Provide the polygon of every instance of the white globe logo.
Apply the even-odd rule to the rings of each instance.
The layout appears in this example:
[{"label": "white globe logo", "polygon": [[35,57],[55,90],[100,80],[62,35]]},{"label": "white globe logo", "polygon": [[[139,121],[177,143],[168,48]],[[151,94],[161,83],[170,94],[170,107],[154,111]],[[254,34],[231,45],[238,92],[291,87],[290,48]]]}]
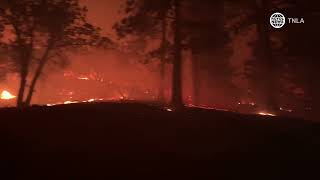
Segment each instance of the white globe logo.
[{"label": "white globe logo", "polygon": [[272,14],[270,18],[270,22],[271,26],[278,29],[283,27],[285,25],[286,21],[285,16],[281,13],[277,13],[279,12]]}]

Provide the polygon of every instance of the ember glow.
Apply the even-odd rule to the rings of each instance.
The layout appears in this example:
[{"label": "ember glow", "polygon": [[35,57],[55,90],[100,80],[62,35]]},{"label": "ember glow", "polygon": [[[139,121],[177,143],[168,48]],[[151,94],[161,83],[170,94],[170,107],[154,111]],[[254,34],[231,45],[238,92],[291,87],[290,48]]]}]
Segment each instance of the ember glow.
[{"label": "ember glow", "polygon": [[174,110],[171,108],[167,108],[169,107],[165,108],[165,110],[169,112],[173,112]]},{"label": "ember glow", "polygon": [[231,110],[219,108],[211,107],[203,105],[199,105],[197,106],[192,104],[188,104],[188,107],[194,108],[198,108],[202,109],[211,110],[220,111],[231,112]]},{"label": "ember glow", "polygon": [[96,72],[91,72],[87,74],[78,74],[72,71],[65,71],[64,73],[64,77],[67,79],[75,79],[89,81],[89,80],[102,82],[105,80]]},{"label": "ember glow", "polygon": [[62,104],[71,104],[80,103],[78,101],[66,101]]},{"label": "ember glow", "polygon": [[91,80],[87,77],[80,77],[77,79],[82,80]]},{"label": "ember glow", "polygon": [[3,90],[0,96],[0,99],[3,100],[10,100],[16,98],[16,96],[12,95],[9,91]]},{"label": "ember glow", "polygon": [[[64,105],[74,104],[85,103],[101,102],[107,101],[106,100],[101,98],[99,99],[91,99],[83,101],[67,101],[58,103],[50,104],[46,104],[46,106],[51,107],[51,106]],[[111,101],[110,99],[109,101]]]},{"label": "ember glow", "polygon": [[277,115],[267,112],[262,112],[264,111],[260,112],[259,111],[258,115],[267,116],[275,116]]},{"label": "ember glow", "polygon": [[291,113],[293,112],[293,110],[280,107],[280,110],[283,111]]}]

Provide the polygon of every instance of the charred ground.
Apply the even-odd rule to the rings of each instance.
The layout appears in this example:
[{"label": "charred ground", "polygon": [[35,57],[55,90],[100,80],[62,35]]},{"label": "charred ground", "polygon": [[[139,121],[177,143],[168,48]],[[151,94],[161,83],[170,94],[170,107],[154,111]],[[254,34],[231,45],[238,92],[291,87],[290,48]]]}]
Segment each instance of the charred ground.
[{"label": "charred ground", "polygon": [[320,125],[301,120],[275,117],[266,117],[242,115],[226,112],[189,108],[179,112],[169,112],[155,105],[145,105],[138,103],[97,103],[95,104],[82,104],[64,105],[53,107],[35,107],[23,110],[11,109],[0,109],[1,147],[1,164],[3,173],[0,175],[5,179],[26,179],[31,178],[54,179],[113,179],[120,178],[129,179],[133,178],[158,179],[183,179],[242,178],[264,179],[277,178],[288,179],[292,177],[304,178],[318,175],[313,164],[319,161],[318,157],[320,138]]}]

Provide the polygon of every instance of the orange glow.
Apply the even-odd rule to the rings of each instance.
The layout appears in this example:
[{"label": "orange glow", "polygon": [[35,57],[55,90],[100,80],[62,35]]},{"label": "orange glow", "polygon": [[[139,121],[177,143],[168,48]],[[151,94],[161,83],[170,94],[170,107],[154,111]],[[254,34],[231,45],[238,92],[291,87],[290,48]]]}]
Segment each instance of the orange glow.
[{"label": "orange glow", "polygon": [[258,115],[267,116],[276,116],[276,115],[271,113],[265,112],[259,112]]},{"label": "orange glow", "polygon": [[82,80],[91,80],[87,77],[80,77],[77,79]]},{"label": "orange glow", "polygon": [[174,110],[171,108],[165,108],[165,110],[169,112],[173,112]]},{"label": "orange glow", "polygon": [[219,108],[216,108],[203,105],[197,105],[189,104],[186,106],[194,108],[199,108],[209,110],[223,111],[227,112],[231,112],[231,110]]},{"label": "orange glow", "polygon": [[12,95],[9,91],[3,90],[0,96],[0,99],[5,100],[10,100],[16,98],[16,96]]},{"label": "orange glow", "polygon": [[62,104],[71,104],[80,103],[78,101],[66,101]]},{"label": "orange glow", "polygon": [[62,103],[61,102],[59,103],[50,104],[46,104],[46,106],[51,107],[51,106],[64,105],[72,104],[83,103],[90,103],[99,101],[103,101],[106,100],[101,98],[99,99],[91,99],[84,101],[66,101]]},{"label": "orange glow", "polygon": [[94,102],[95,100],[96,99],[91,99],[86,102]]},{"label": "orange glow", "polygon": [[293,111],[293,110],[280,107],[280,110],[283,111],[292,113]]}]

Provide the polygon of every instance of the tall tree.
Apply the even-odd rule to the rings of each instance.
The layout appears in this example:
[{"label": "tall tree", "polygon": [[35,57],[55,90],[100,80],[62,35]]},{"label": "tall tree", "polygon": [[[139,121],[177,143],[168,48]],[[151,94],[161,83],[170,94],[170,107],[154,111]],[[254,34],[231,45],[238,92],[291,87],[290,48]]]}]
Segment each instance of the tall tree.
[{"label": "tall tree", "polygon": [[[186,9],[187,14],[185,18],[185,26],[189,41],[188,48],[192,51],[193,85],[194,90],[193,103],[198,105],[200,103],[201,89],[204,86],[211,89],[219,87],[223,87],[226,93],[227,87],[232,84],[232,77],[233,73],[230,67],[229,59],[228,57],[232,54],[230,49],[227,44],[230,42],[229,34],[225,29],[225,3],[222,1],[205,1],[207,0],[199,2],[195,1],[188,1]],[[203,75],[207,73],[207,76]]]},{"label": "tall tree", "polygon": [[[253,57],[246,63],[246,75],[256,94],[255,98],[258,102],[260,108],[270,111],[276,111],[280,108],[277,102],[277,97],[279,94],[279,85],[277,76],[279,75],[278,63],[274,53],[274,47],[272,39],[274,35],[269,24],[269,18],[273,9],[277,8],[278,9],[287,3],[281,0],[265,1],[267,0],[244,0],[237,2],[230,2],[230,10],[235,11],[238,15],[230,19],[234,26],[233,27],[236,34],[247,32],[254,29],[257,37],[250,44],[253,50]],[[264,80],[261,80],[262,76]]]},{"label": "tall tree", "polygon": [[[1,42],[1,47],[6,50],[9,55],[14,62],[20,75],[20,87],[17,100],[17,107],[29,106],[37,83],[46,65],[53,62],[57,61],[67,53],[81,49],[85,49],[91,47],[96,47],[112,43],[109,39],[101,36],[100,29],[87,22],[86,15],[87,9],[79,4],[78,0],[1,0],[5,5],[0,10],[1,23],[6,27],[1,33],[5,33],[9,29],[14,38],[7,42]],[[26,95],[27,84],[28,85],[30,86]],[[31,79],[30,85],[26,80]]]},{"label": "tall tree", "polygon": [[[250,44],[254,51],[254,56],[247,62],[247,76],[251,81],[258,97],[259,105],[264,104],[266,109],[273,111],[279,110],[279,105],[276,99],[279,99],[279,96],[287,96],[291,93],[289,104],[296,104],[292,97],[297,96],[294,89],[304,89],[304,99],[312,99],[311,102],[318,102],[316,90],[318,85],[307,79],[317,76],[317,72],[315,68],[317,64],[315,60],[318,55],[316,48],[317,36],[312,36],[319,28],[316,20],[320,11],[319,6],[319,2],[314,0],[310,1],[272,0],[273,1],[259,0],[245,0],[237,2],[230,2],[231,10],[238,13],[237,18],[232,18],[235,26],[233,28],[237,31],[236,33],[242,32],[252,28],[256,30],[257,40]],[[303,17],[310,22],[303,24],[288,24],[279,30],[272,29],[268,24],[270,15],[276,11],[282,12],[289,17]]]},{"label": "tall tree", "polygon": [[[320,64],[318,60],[320,56],[318,52],[318,43],[320,40],[319,36],[314,35],[320,30],[318,20],[320,17],[320,2],[315,0],[311,1],[300,1],[293,3],[289,6],[286,7],[285,12],[305,19],[305,24],[300,24],[298,25],[292,24],[286,27],[286,31],[280,34],[280,37],[282,44],[279,49],[279,53],[283,58],[287,68],[286,71],[289,82],[297,88],[302,89],[305,102],[303,102],[299,109],[305,109],[307,106],[312,111],[305,114],[310,118],[317,118],[320,107],[320,98],[319,94],[320,88],[320,84],[315,78],[320,76],[319,68]],[[293,94],[292,89],[289,93]]]},{"label": "tall tree", "polygon": [[276,97],[274,97],[277,93],[276,85],[277,83],[276,75],[277,71],[276,68],[277,68],[275,60],[273,56],[272,51],[270,36],[269,27],[268,23],[266,23],[269,15],[270,9],[270,4],[265,0],[256,0],[257,23],[257,29],[259,40],[258,38],[259,57],[262,63],[260,68],[262,72],[261,77],[265,77],[265,81],[262,87],[259,88],[260,91],[264,91],[265,97],[264,95],[263,101],[266,106],[265,109],[271,111],[278,111],[279,107],[276,102]]},{"label": "tall tree", "polygon": [[[195,34],[205,35],[202,33],[206,32],[205,36],[200,38],[201,40],[199,44],[205,44],[212,47],[221,43],[217,41],[221,37],[221,33],[215,34],[219,28],[223,30],[223,25],[218,28],[217,29],[218,23],[215,23],[216,19],[207,21],[206,14],[211,17],[215,16],[222,17],[221,14],[210,15],[215,7],[220,3],[212,3],[211,1],[199,2],[192,0],[179,0],[153,1],[141,0],[136,2],[140,2],[140,6],[134,6],[133,0],[127,2],[128,11],[136,12],[132,15],[126,18],[121,23],[120,27],[118,23],[115,29],[119,32],[130,35],[135,34],[135,32],[149,33],[153,33],[155,28],[162,36],[162,46],[160,46],[160,51],[155,51],[162,54],[162,60],[166,56],[172,57],[173,70],[172,81],[172,96],[171,103],[178,108],[183,107],[182,74],[182,51],[188,49],[202,48],[194,46]],[[194,22],[194,17],[192,17],[192,12],[196,10],[198,13],[206,9],[206,13],[200,17],[205,19],[200,22]],[[170,32],[170,40],[165,41],[165,32],[160,30],[165,30],[164,20],[166,20],[168,25],[167,31]],[[195,28],[200,25],[203,28]],[[174,44],[170,47],[170,41]],[[216,38],[207,38],[211,36]],[[222,5],[219,9],[223,9]],[[204,53],[203,49],[200,53]],[[196,7],[192,5],[198,5]]]},{"label": "tall tree", "polygon": [[163,101],[165,100],[165,66],[166,64],[168,43],[167,42],[168,24],[167,18],[168,10],[169,9],[165,8],[162,10],[161,19],[162,19],[161,26],[162,35],[160,36],[162,37],[161,42],[161,46],[160,69],[160,86],[159,95],[159,99]]},{"label": "tall tree", "polygon": [[172,11],[171,7],[171,0],[158,1],[138,0],[128,0],[125,5],[125,9],[126,17],[120,22],[115,24],[114,28],[121,39],[125,38],[129,36],[135,36],[134,41],[138,40],[139,41],[144,43],[146,47],[149,42],[145,39],[160,40],[160,46],[156,49],[141,53],[149,58],[145,61],[149,63],[149,59],[156,59],[160,60],[159,67],[160,77],[159,96],[159,100],[164,101],[165,81],[165,65],[168,61],[170,54],[170,49],[167,47],[171,45],[168,40],[168,36],[170,23],[170,12]]},{"label": "tall tree", "polygon": [[175,108],[179,109],[183,107],[183,103],[182,78],[182,29],[182,17],[181,0],[174,0],[174,13],[175,17],[174,24],[174,55],[173,64],[173,68],[172,95],[172,103],[175,107]]}]

